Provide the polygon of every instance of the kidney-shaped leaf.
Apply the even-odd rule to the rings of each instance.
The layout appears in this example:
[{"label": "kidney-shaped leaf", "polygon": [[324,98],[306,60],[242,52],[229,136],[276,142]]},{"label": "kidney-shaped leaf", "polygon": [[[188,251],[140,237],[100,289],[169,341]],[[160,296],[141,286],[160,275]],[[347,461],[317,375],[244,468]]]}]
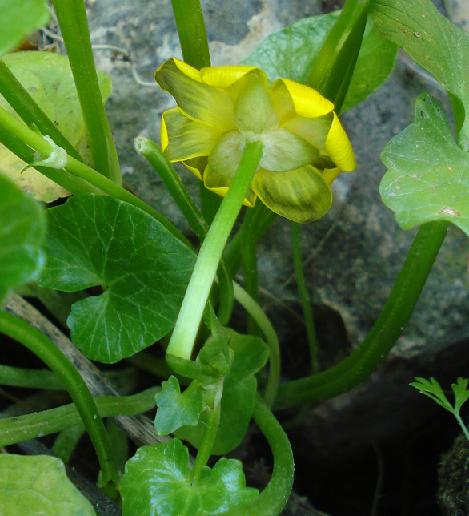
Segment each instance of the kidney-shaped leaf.
[{"label": "kidney-shaped leaf", "polygon": [[403,229],[408,229],[429,221],[446,220],[460,227],[465,233],[469,235],[469,155],[456,145],[445,116],[439,104],[427,94],[423,94],[416,100],[415,122],[394,138],[385,147],[380,158],[388,169],[380,185],[380,193],[385,204],[395,212],[397,221]]},{"label": "kidney-shaped leaf", "polygon": [[[2,59],[16,78],[28,92],[39,106],[55,124],[62,133],[78,151],[86,161],[90,161],[86,130],[76,89],[68,58],[62,55],[42,51],[30,52],[18,52],[6,55]],[[0,144],[0,168],[24,190],[34,195],[37,199],[48,202],[67,195],[64,189],[31,167],[21,172],[26,165],[23,161],[5,147]],[[105,74],[99,71],[98,76],[100,88],[104,102],[111,94],[111,79]],[[0,94],[0,107],[14,111]]]},{"label": "kidney-shaped leaf", "polygon": [[49,12],[46,0],[0,0],[0,55],[10,50],[20,43],[22,39],[27,36],[35,30],[46,24],[49,18]]},{"label": "kidney-shaped leaf", "polygon": [[0,175],[0,302],[8,289],[35,279],[44,263],[44,255],[42,251],[46,227],[43,209],[34,201],[8,180]]},{"label": "kidney-shaped leaf", "polygon": [[67,322],[71,330],[72,340],[88,358],[111,364],[134,354],[166,335],[173,328],[195,260],[194,253],[172,235],[156,220],[138,208],[110,197],[88,195],[70,199],[66,204],[48,210],[49,218],[49,229],[46,245],[47,263],[40,281],[42,286],[69,292],[77,291],[96,286],[102,287],[104,293],[75,302]]},{"label": "kidney-shaped leaf", "polygon": [[123,503],[123,516],[154,516],[158,515],[177,516],[207,515],[225,513],[235,506],[248,503],[259,495],[257,490],[246,486],[241,462],[233,459],[220,459],[212,469],[205,466],[198,481],[191,483],[191,468],[188,450],[179,440],[175,439],[168,442],[141,447],[133,458],[128,461],[120,487]]},{"label": "kidney-shaped leaf", "polygon": [[59,516],[91,516],[96,514],[90,503],[70,481],[66,474],[64,465],[59,459],[48,456],[27,456],[8,454],[0,454],[0,515],[5,516],[36,515]]},{"label": "kidney-shaped leaf", "polygon": [[[260,67],[266,71],[271,80],[283,77],[303,83],[307,82],[310,67],[340,13],[336,11],[331,13],[303,19],[267,37],[256,50],[245,59],[245,63]],[[396,59],[397,47],[378,32],[370,21],[365,33],[363,42],[349,89],[342,111],[349,109],[364,100],[385,81],[393,69]]]}]

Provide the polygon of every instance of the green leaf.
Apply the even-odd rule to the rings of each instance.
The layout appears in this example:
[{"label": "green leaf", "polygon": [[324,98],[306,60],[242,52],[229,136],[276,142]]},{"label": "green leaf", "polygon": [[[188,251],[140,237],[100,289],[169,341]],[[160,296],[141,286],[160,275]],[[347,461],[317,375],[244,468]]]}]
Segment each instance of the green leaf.
[{"label": "green leaf", "polygon": [[191,468],[188,450],[179,440],[174,439],[168,442],[140,448],[134,457],[127,462],[126,471],[122,479],[120,488],[122,496],[124,516],[155,516],[183,516],[204,515],[225,513],[237,505],[248,503],[258,496],[257,490],[246,486],[241,462],[233,459],[220,459],[212,469],[205,466],[197,483],[191,483]]},{"label": "green leaf", "polygon": [[409,384],[422,394],[430,398],[451,413],[454,413],[454,410],[443,391],[440,385],[436,379],[432,377],[429,380],[425,378],[421,377],[416,377],[413,382]]},{"label": "green leaf", "polygon": [[381,155],[381,159],[388,169],[380,185],[380,191],[384,204],[395,212],[397,221],[403,229],[410,229],[418,225],[431,221],[446,220],[456,225],[469,235],[469,156],[455,143],[445,116],[439,104],[427,94],[423,94],[416,100],[415,115],[415,122],[394,138],[386,145]]},{"label": "green leaf", "polygon": [[[339,11],[331,13],[303,19],[267,37],[255,51],[243,61],[247,64],[261,67],[268,75],[271,80],[281,77],[290,79],[303,83],[307,83],[309,70],[328,34],[337,19]],[[384,39],[369,21],[365,34],[343,110],[349,109],[364,100],[385,81],[393,69],[395,62],[397,50],[395,45]]]},{"label": "green leaf", "polygon": [[41,514],[49,516],[88,516],[95,515],[92,505],[69,480],[66,474],[64,465],[60,460],[49,456],[27,456],[8,454],[1,454],[0,459],[0,512],[2,516],[37,515]]},{"label": "green leaf", "polygon": [[[229,346],[233,350],[234,355],[230,370],[224,381],[223,394],[221,402],[221,411],[219,427],[212,450],[212,454],[221,455],[228,453],[240,444],[246,434],[254,409],[257,390],[257,382],[254,374],[264,366],[268,358],[268,348],[262,340],[254,336],[238,334],[231,330],[225,330],[225,336]],[[201,414],[198,426],[184,427],[177,431],[177,436],[188,441],[194,446],[198,448],[201,444],[208,421],[209,413],[206,411]],[[203,347],[199,355],[205,351]]]},{"label": "green leaf", "polygon": [[[75,85],[68,58],[62,55],[42,51],[34,52],[29,51],[5,55],[2,59],[16,78],[28,92],[38,105],[53,122],[62,133],[78,151],[85,161],[90,162],[90,154],[85,126]],[[28,168],[22,172],[26,164],[4,146],[0,144],[0,168],[24,190],[30,193],[40,200],[49,202],[68,195],[65,190],[33,168]],[[99,84],[104,102],[108,98],[111,92],[111,79],[105,73],[98,73]],[[0,106],[13,113],[13,110],[0,94]]]},{"label": "green leaf", "polygon": [[456,382],[451,385],[455,397],[455,401],[454,408],[458,414],[462,406],[469,398],[468,379],[459,377]]},{"label": "green leaf", "polygon": [[176,377],[170,376],[168,380],[163,382],[161,391],[154,397],[158,408],[155,419],[155,428],[158,435],[166,435],[185,425],[197,425],[199,417],[204,407],[203,398],[203,386],[197,381],[193,381],[189,387],[181,394],[179,383]]},{"label": "green leaf", "polygon": [[[463,111],[469,114],[469,35],[461,28],[453,24],[438,11],[431,0],[414,0],[410,2],[406,0],[374,0],[371,13],[377,27],[383,34],[388,39],[404,49],[417,63],[428,71],[453,95],[462,103]],[[462,130],[462,139],[469,147],[469,123],[467,117]],[[462,124],[464,116],[458,121]]]},{"label": "green leaf", "polygon": [[45,238],[46,228],[44,211],[35,201],[25,194],[16,186],[0,175],[0,303],[8,289],[36,279],[44,263],[44,255],[42,251],[42,246]]},{"label": "green leaf", "polygon": [[195,260],[194,254],[152,217],[134,206],[109,197],[89,195],[71,198],[66,204],[48,210],[49,220],[49,231],[46,243],[47,263],[39,282],[42,286],[68,292],[73,292],[96,286],[103,287],[103,293],[74,303],[67,323],[71,331],[72,340],[88,358],[112,364],[147,347],[170,332],[174,325]]},{"label": "green leaf", "polygon": [[0,55],[9,51],[19,44],[27,36],[48,22],[49,18],[49,13],[46,0],[0,0]]}]

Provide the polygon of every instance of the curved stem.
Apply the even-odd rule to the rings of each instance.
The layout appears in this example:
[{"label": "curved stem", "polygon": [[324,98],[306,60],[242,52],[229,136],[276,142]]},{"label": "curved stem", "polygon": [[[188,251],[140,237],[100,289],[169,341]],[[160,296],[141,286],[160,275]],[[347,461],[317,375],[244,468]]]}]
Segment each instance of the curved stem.
[{"label": "curved stem", "polygon": [[280,350],[278,337],[269,319],[255,300],[238,284],[234,282],[234,294],[235,298],[245,309],[256,323],[263,334],[270,349],[269,368],[269,374],[265,391],[264,398],[268,406],[272,405],[276,397],[278,389],[280,377]]},{"label": "curved stem", "polygon": [[[85,164],[67,155],[66,158],[65,170],[49,168],[55,175],[51,177],[54,181],[57,175],[66,177],[70,174],[83,179],[103,192],[111,196],[129,203],[146,212],[161,223],[169,231],[181,241],[190,247],[189,242],[173,224],[153,208],[137,197],[116,183]],[[42,156],[48,157],[54,149],[53,146],[40,135],[33,131],[25,125],[14,116],[0,107],[0,134],[3,130],[13,135],[24,144],[31,148]]]},{"label": "curved stem", "polygon": [[56,144],[65,149],[67,153],[77,159],[81,159],[77,151],[51,120],[38,105],[28,92],[16,78],[4,61],[0,59],[0,93],[10,105],[29,127],[36,126],[42,134],[46,134],[52,138]]},{"label": "curved stem", "polygon": [[75,403],[89,434],[95,448],[103,475],[103,484],[110,482],[118,483],[118,473],[113,461],[111,448],[106,431],[93,398],[80,375],[59,349],[44,335],[24,321],[5,312],[0,312],[0,332],[21,343],[42,360],[49,368],[55,372],[66,388]]},{"label": "curved stem", "polygon": [[210,66],[210,57],[205,25],[200,0],[171,0],[184,61],[195,68],[199,68]]},{"label": "curved stem", "polygon": [[119,184],[122,182],[116,149],[103,103],[93,56],[84,0],[52,0],[65,44],[79,99],[83,116],[89,136],[89,142],[95,168],[105,176]]},{"label": "curved stem", "polygon": [[319,369],[319,349],[314,320],[312,304],[306,285],[301,248],[301,225],[292,222],[291,229],[291,235],[293,259],[295,277],[298,291],[302,306],[304,321],[306,328],[307,338],[310,354],[310,359],[311,373],[316,373]]},{"label": "curved stem", "polygon": [[257,498],[250,503],[248,508],[242,506],[229,512],[230,516],[239,516],[248,514],[252,514],[258,516],[274,516],[280,514],[287,503],[291,492],[294,476],[294,461],[291,446],[287,436],[279,423],[267,406],[259,399],[255,405],[254,416],[256,423],[268,442],[271,448],[274,461],[273,471],[270,482]]},{"label": "curved stem", "polygon": [[9,386],[38,389],[59,390],[64,390],[64,385],[54,373],[50,371],[42,369],[25,369],[4,365],[0,365],[0,385]]},{"label": "curved stem", "polygon": [[178,317],[166,354],[185,359],[190,359],[198,329],[223,251],[224,247],[235,222],[252,179],[257,169],[262,153],[262,144],[258,142],[251,142],[246,145],[241,161],[229,189],[202,244]]},{"label": "curved stem", "polygon": [[280,409],[300,404],[328,399],[349,390],[367,378],[385,358],[399,337],[412,314],[446,234],[448,226],[448,222],[431,222],[421,226],[408,253],[406,260],[389,297],[378,319],[361,345],[348,357],[339,364],[313,376],[288,382],[280,386],[278,398],[275,405]]},{"label": "curved stem", "polygon": [[[82,425],[82,419],[76,405],[73,403],[38,412],[12,417],[0,418],[0,447],[47,435],[57,433],[70,428]],[[155,406],[154,397],[159,388],[155,387],[134,395],[119,397],[115,396],[103,397],[94,398],[100,417],[134,416],[150,410]]]}]

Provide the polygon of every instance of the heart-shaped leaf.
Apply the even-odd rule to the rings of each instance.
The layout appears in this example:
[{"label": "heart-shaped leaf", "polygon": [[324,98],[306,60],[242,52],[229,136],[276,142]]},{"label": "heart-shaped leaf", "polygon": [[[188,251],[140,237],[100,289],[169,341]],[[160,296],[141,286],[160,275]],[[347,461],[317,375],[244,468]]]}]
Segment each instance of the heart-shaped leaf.
[{"label": "heart-shaped leaf", "polygon": [[226,513],[235,506],[247,504],[259,495],[257,490],[246,486],[241,462],[233,459],[220,459],[212,469],[205,466],[198,480],[193,483],[191,477],[191,467],[188,450],[179,440],[175,439],[168,442],[140,448],[134,457],[129,460],[120,487],[123,503],[123,516],[153,516],[157,515],[172,516],[188,516]]},{"label": "heart-shaped leaf", "polygon": [[0,0],[0,55],[11,50],[17,45],[27,36],[35,30],[46,24],[49,18],[49,12],[46,0]]},{"label": "heart-shaped leaf", "polygon": [[59,516],[90,516],[95,515],[92,505],[70,481],[66,474],[64,465],[59,459],[48,456],[26,456],[10,454],[0,454],[0,515],[5,516],[36,515]]},{"label": "heart-shaped leaf", "polygon": [[156,220],[138,208],[110,197],[88,195],[70,199],[66,204],[48,210],[49,218],[49,231],[46,243],[47,263],[39,284],[46,287],[69,292],[73,292],[96,286],[102,287],[104,293],[76,302],[67,321],[73,341],[89,359],[112,363],[134,354],[150,345],[171,331],[175,322],[195,260],[194,253],[171,234]]},{"label": "heart-shaped leaf", "polygon": [[[336,11],[331,13],[303,19],[267,37],[254,52],[247,57],[244,62],[251,65],[258,66],[267,72],[271,80],[282,77],[291,79],[301,83],[306,83],[311,65],[340,13]],[[366,29],[362,45],[348,92],[342,111],[349,109],[363,101],[385,81],[393,70],[396,58],[397,47],[387,39],[369,22]]]},{"label": "heart-shaped leaf", "polygon": [[45,216],[42,207],[23,192],[16,186],[8,180],[0,175],[0,302],[8,289],[36,279],[44,263],[44,256],[42,249],[46,231]]},{"label": "heart-shaped leaf", "polygon": [[[62,55],[40,51],[35,52],[27,51],[5,55],[2,59],[16,78],[28,92],[39,106],[86,161],[89,161],[89,151],[85,126],[75,85],[68,58]],[[49,202],[68,195],[64,189],[31,167],[24,170],[26,164],[4,146],[0,144],[0,168],[17,184],[40,200]],[[104,101],[108,98],[111,92],[111,79],[105,74],[99,71],[98,78],[102,96]],[[0,107],[13,112],[6,100],[0,95]]]},{"label": "heart-shaped leaf", "polygon": [[380,158],[388,169],[380,185],[380,193],[385,204],[395,212],[397,221],[403,229],[410,229],[418,225],[431,221],[446,220],[456,225],[469,235],[469,155],[456,144],[445,116],[439,104],[427,94],[423,94],[416,100],[415,115],[415,122],[394,138],[385,147]]}]

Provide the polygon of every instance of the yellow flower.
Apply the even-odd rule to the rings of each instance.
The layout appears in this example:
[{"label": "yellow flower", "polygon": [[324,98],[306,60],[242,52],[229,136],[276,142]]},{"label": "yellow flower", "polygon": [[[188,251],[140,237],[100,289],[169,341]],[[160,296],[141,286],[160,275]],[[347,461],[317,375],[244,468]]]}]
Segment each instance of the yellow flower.
[{"label": "yellow flower", "polygon": [[258,68],[247,66],[227,66],[209,67],[198,70],[177,59],[169,59],[156,71],[155,77],[160,86],[174,97],[178,106],[163,113],[161,133],[162,147],[170,162],[181,162],[204,182],[205,186],[220,195],[224,195],[228,189],[247,142],[259,140],[263,143],[263,155],[244,204],[252,206],[257,196],[271,210],[291,220],[301,223],[319,219],[330,209],[332,202],[331,183],[341,171],[352,171],[355,167],[355,159],[350,142],[336,114],[332,103],[311,88],[287,79],[280,79],[270,85],[264,72]]}]

